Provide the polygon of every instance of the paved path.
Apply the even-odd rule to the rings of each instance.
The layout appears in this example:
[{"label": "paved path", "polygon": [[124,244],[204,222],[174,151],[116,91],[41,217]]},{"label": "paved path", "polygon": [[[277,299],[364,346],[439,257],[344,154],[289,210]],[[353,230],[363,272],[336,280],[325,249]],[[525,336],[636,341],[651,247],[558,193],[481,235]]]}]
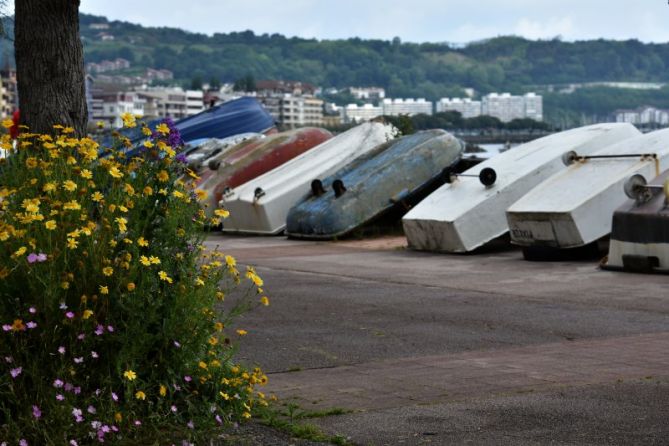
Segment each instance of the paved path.
[{"label": "paved path", "polygon": [[211,237],[206,243],[219,246],[243,263],[256,265],[273,304],[244,316],[237,324],[250,332],[241,342],[240,358],[251,364],[258,363],[271,373],[268,390],[277,393],[284,401],[297,400],[302,410],[348,408],[354,413],[311,420],[329,433],[344,435],[359,445],[536,444],[669,444],[669,284],[669,276],[615,273],[598,270],[596,262],[525,262],[517,249],[493,249],[474,255],[446,255],[409,251],[402,236],[339,242],[305,242],[276,237]]},{"label": "paved path", "polygon": [[496,394],[509,394],[524,391],[538,391],[557,386],[574,386],[669,375],[669,332],[653,334],[572,342],[564,342],[486,352],[471,352],[447,355],[435,355],[364,363],[338,367],[271,374],[269,390],[284,398],[296,400],[313,408],[340,407],[353,410],[383,409],[416,404],[428,404]]}]

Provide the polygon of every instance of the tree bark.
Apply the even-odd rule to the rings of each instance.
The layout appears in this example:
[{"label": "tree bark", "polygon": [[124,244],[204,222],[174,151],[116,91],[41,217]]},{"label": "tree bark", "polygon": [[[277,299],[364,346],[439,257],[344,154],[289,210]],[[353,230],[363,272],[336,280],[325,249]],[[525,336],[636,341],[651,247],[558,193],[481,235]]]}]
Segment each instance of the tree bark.
[{"label": "tree bark", "polygon": [[16,0],[15,5],[15,52],[21,124],[27,125],[31,132],[52,133],[54,124],[60,124],[74,128],[77,136],[85,135],[88,115],[85,92],[85,77],[82,45],[79,33],[79,10],[80,0]]}]

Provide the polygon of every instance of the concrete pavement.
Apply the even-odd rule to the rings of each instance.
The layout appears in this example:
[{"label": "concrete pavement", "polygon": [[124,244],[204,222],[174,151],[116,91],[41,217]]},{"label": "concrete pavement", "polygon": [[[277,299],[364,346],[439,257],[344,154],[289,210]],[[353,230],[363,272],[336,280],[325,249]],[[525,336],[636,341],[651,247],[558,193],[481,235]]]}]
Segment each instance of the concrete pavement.
[{"label": "concrete pavement", "polygon": [[[245,263],[255,264],[264,280],[273,305],[248,314],[238,324],[249,331],[240,353],[247,362],[258,363],[271,372],[269,389],[285,400],[296,400],[304,409],[346,408],[357,412],[317,420],[328,433],[346,435],[359,444],[503,444],[543,444],[549,441],[560,444],[624,444],[634,438],[634,443],[668,444],[669,432],[662,421],[669,411],[658,401],[669,400],[669,277],[603,272],[592,262],[528,263],[517,250],[505,249],[474,255],[446,255],[407,251],[403,237],[341,242],[300,242],[281,238],[212,236],[207,240]],[[624,423],[626,413],[642,414],[640,423]],[[640,407],[639,394],[647,394],[648,410]],[[583,431],[580,437],[567,427],[575,422]],[[515,425],[498,413],[515,414]],[[580,394],[588,394],[590,403],[578,399]],[[618,427],[629,424],[623,435]],[[548,430],[545,418],[553,420]]]}]

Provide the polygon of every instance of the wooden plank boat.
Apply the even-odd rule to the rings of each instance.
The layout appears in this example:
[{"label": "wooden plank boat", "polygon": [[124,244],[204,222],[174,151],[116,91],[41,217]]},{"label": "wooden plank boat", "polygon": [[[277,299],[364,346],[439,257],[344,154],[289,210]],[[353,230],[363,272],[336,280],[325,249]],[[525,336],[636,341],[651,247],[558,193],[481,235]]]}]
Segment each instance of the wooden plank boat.
[{"label": "wooden plank boat", "polygon": [[450,252],[469,252],[506,233],[508,229],[505,213],[506,209],[526,193],[555,172],[565,169],[562,159],[563,154],[572,150],[589,153],[641,133],[629,124],[598,124],[553,134],[515,147],[466,170],[462,175],[438,189],[406,214],[403,219],[403,226],[411,249]]},{"label": "wooden plank boat", "polygon": [[632,176],[625,185],[625,192],[630,198],[620,207],[613,214],[611,235],[608,256],[602,265],[604,269],[623,270],[633,272],[656,272],[669,273],[669,169],[648,184],[643,176],[639,175]]},{"label": "wooden plank boat", "polygon": [[554,175],[509,207],[507,216],[513,242],[523,247],[574,248],[588,245],[608,235],[611,230],[611,220],[613,212],[625,199],[623,185],[631,175],[640,174],[646,177],[655,177],[661,170],[669,166],[669,128],[625,140],[592,153],[589,157],[579,157],[578,151],[568,158],[575,162],[566,169]]},{"label": "wooden plank boat", "polygon": [[200,173],[199,188],[208,192],[206,207],[208,214],[212,214],[225,190],[234,188],[251,180],[273,169],[333,137],[329,131],[319,128],[307,127],[275,134],[262,139],[247,140],[230,149],[208,159],[207,168]]},{"label": "wooden plank boat", "polygon": [[284,231],[288,209],[310,191],[310,183],[315,178],[328,176],[356,158],[365,154],[380,144],[393,138],[396,130],[392,125],[376,122],[372,122],[359,125],[327,141],[272,170],[224,194],[218,205],[230,210],[230,217],[224,221],[223,232],[240,232],[264,234],[277,234]]},{"label": "wooden plank boat", "polygon": [[344,235],[392,209],[402,205],[406,209],[444,182],[443,170],[453,168],[458,162],[465,146],[463,142],[443,130],[427,130],[384,143],[350,163],[332,175],[322,180],[316,178],[312,183],[312,192],[289,211],[286,223],[286,232],[291,238],[328,239]]}]

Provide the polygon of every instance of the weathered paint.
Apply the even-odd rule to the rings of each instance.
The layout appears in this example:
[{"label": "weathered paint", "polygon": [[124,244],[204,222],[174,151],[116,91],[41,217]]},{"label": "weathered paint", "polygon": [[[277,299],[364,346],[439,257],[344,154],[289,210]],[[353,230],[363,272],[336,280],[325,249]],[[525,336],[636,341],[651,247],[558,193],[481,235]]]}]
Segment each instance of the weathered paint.
[{"label": "weathered paint", "polygon": [[662,187],[669,179],[669,169],[649,183],[657,188],[650,188],[652,195],[650,201],[639,203],[633,199],[628,200],[614,212],[612,220],[612,227],[608,258],[606,266],[616,268],[625,269],[627,265],[623,257],[632,256],[644,258],[655,258],[655,270],[662,270],[669,273],[669,205]]},{"label": "weathered paint", "polygon": [[[277,234],[284,230],[288,209],[309,192],[312,178],[326,177],[356,158],[365,154],[380,144],[394,138],[395,130],[391,125],[373,122],[359,125],[321,144],[309,151],[254,179],[234,189],[228,194],[224,194],[219,204],[230,211],[230,217],[224,221],[223,232],[243,232],[265,234]],[[261,188],[264,195],[256,198],[255,190]]]},{"label": "weathered paint", "polygon": [[669,166],[669,128],[628,139],[595,152],[590,155],[620,155],[642,153],[653,153],[657,155],[657,160],[642,157],[593,159],[576,162],[564,170],[552,176],[508,208],[507,214],[512,241],[523,246],[547,246],[555,248],[572,248],[586,245],[608,235],[611,231],[611,221],[614,210],[625,201],[624,184],[631,175],[640,174],[648,178],[655,178],[658,169],[664,169]]},{"label": "weathered paint", "polygon": [[[558,133],[529,142],[506,151],[469,169],[463,173],[473,177],[459,177],[453,183],[444,185],[421,202],[404,216],[403,225],[410,247],[414,249],[450,252],[466,252],[471,251],[504,234],[509,230],[505,214],[506,209],[542,181],[554,173],[566,169],[561,158],[564,153],[574,150],[582,154],[589,153],[641,133],[629,124],[599,124]],[[486,168],[493,168],[497,174],[497,181],[490,187],[483,186],[478,178],[479,173]]]},{"label": "weathered paint", "polygon": [[262,139],[244,142],[221,155],[209,160],[208,165],[214,163],[219,167],[215,169],[207,168],[201,176],[200,184],[197,186],[208,193],[206,213],[211,216],[226,188],[234,188],[271,170],[326,141],[332,137],[331,133],[324,129],[307,127],[275,134]]},{"label": "weathered paint", "polygon": [[[326,192],[318,196],[311,194],[292,208],[288,213],[285,232],[291,237],[306,238],[331,238],[342,236],[394,207],[412,205],[418,193],[436,182],[443,184],[443,170],[452,168],[459,160],[464,148],[464,143],[443,130],[428,130],[404,137],[381,145],[365,155],[353,161],[337,172],[321,181]],[[342,181],[346,191],[338,198],[333,189],[333,183],[336,179]]]}]

